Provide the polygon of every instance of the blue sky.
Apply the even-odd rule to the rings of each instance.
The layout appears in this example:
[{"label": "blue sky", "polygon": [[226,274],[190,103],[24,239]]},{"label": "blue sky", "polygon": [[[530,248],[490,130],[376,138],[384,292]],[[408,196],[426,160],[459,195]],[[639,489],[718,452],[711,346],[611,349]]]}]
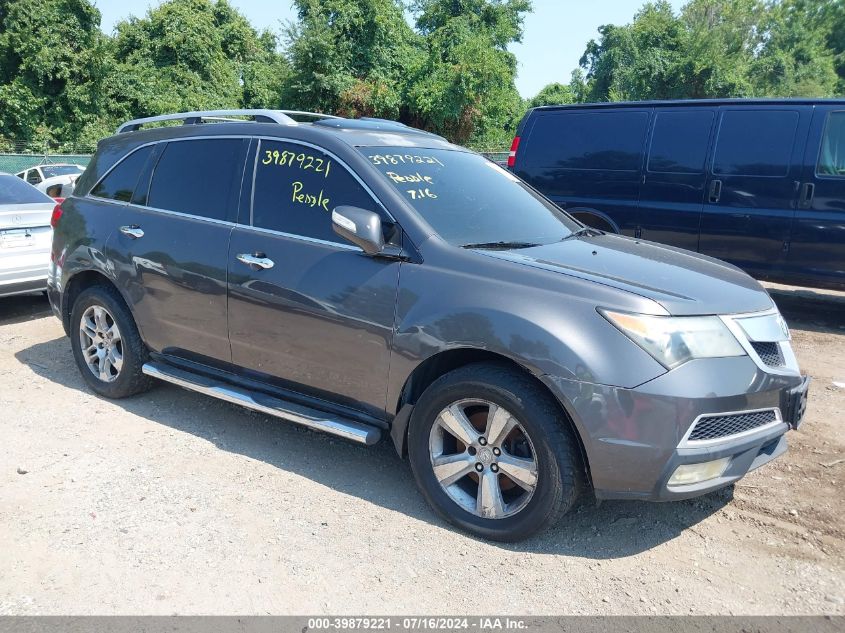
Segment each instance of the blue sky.
[{"label": "blue sky", "polygon": [[[510,47],[520,62],[516,85],[523,97],[532,97],[547,84],[556,81],[567,84],[572,70],[576,68],[588,40],[597,36],[597,28],[605,23],[623,24],[629,22],[642,4],[643,0],[534,0],[534,12],[526,17],[523,42]],[[278,32],[282,23],[294,17],[289,0],[230,0],[231,4],[248,17],[257,28],[268,28]],[[131,15],[141,16],[151,7],[159,3],[153,0],[97,0],[96,4],[103,14],[102,27],[109,34],[119,21]],[[670,0],[677,12],[685,0]]]}]

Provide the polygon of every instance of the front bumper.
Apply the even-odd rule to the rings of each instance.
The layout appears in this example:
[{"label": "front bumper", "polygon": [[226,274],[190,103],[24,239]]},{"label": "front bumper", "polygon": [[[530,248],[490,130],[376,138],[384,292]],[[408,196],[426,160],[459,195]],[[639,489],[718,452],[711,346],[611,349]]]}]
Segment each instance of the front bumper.
[{"label": "front bumper", "polygon": [[[787,420],[797,419],[795,394],[806,388],[806,379],[800,376],[765,372],[749,357],[695,360],[631,390],[546,376],[546,382],[568,410],[582,438],[596,497],[602,499],[641,499],[657,501],[684,499],[700,495],[733,483],[750,471],[774,459],[786,450]],[[780,414],[776,422],[744,434],[708,442],[703,446],[693,446],[685,440],[695,420],[707,414],[777,409]],[[706,462],[731,456],[730,463],[720,477],[694,484],[668,486],[669,479],[679,465]]]}]

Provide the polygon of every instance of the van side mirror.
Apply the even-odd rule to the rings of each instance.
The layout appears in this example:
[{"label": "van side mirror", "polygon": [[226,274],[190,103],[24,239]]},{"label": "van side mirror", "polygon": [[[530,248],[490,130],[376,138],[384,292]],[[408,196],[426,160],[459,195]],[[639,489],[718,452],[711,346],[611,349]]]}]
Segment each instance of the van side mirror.
[{"label": "van side mirror", "polygon": [[381,253],[385,247],[382,225],[380,216],[375,212],[361,208],[350,206],[337,206],[332,212],[333,231],[338,235],[358,246],[368,255],[376,255]]}]

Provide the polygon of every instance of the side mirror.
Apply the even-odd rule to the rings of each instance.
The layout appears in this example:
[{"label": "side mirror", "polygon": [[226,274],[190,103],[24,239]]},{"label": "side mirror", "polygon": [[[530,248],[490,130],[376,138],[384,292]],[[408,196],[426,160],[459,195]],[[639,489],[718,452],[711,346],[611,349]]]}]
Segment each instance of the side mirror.
[{"label": "side mirror", "polygon": [[385,246],[383,231],[380,216],[375,212],[352,206],[337,206],[332,212],[333,231],[340,236],[362,248],[367,255],[376,255],[382,252]]}]

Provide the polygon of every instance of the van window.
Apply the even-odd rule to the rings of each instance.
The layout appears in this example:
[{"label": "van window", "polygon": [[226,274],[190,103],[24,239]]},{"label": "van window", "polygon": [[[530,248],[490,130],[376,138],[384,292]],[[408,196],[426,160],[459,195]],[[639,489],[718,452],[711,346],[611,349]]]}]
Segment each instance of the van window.
[{"label": "van window", "polygon": [[140,173],[152,151],[152,146],[145,146],[134,151],[114,167],[91,191],[90,195],[96,197],[124,202],[130,202]]},{"label": "van window", "polygon": [[597,111],[593,112],[556,112],[539,114],[531,131],[529,140],[531,151],[526,153],[530,160],[539,166],[567,169],[627,171],[637,171],[641,168],[643,148],[650,114],[642,111]]},{"label": "van window", "polygon": [[225,220],[228,215],[235,183],[239,182],[242,175],[242,139],[225,138],[221,139],[204,139],[169,142],[162,153],[154,172],[148,196],[148,206],[217,220]]},{"label": "van window", "polygon": [[656,119],[648,162],[648,170],[652,172],[675,173],[701,173],[704,169],[710,133],[715,112],[704,110],[683,111],[659,112]]},{"label": "van window", "polygon": [[798,112],[794,111],[762,109],[753,110],[725,111],[722,116],[714,159],[713,172],[720,175],[778,177],[787,176],[799,118]]},{"label": "van window", "polygon": [[821,146],[817,170],[817,175],[845,177],[845,111],[829,113]]},{"label": "van window", "polygon": [[262,140],[258,151],[253,198],[252,225],[285,233],[333,242],[343,241],[332,231],[331,212],[336,206],[347,205],[378,211],[378,206],[370,195],[346,169],[329,156],[316,149],[291,143]]}]

